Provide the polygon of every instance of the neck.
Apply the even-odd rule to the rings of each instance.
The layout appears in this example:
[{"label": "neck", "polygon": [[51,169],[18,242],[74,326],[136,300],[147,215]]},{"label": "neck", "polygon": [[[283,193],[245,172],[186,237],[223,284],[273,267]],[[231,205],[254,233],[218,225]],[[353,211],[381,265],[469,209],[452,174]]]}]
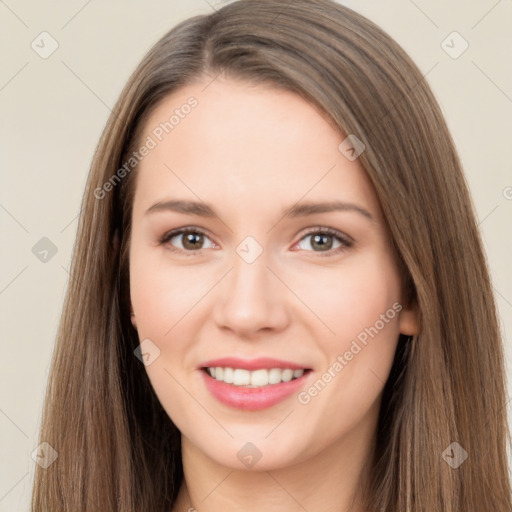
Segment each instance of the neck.
[{"label": "neck", "polygon": [[327,443],[324,449],[314,456],[300,460],[293,465],[269,470],[257,470],[257,464],[249,471],[220,465],[193,444],[187,437],[182,435],[182,454],[184,478],[173,512],[211,512],[221,510],[226,512],[243,510],[249,512],[265,510],[265,512],[294,512],[308,510],[321,510],[325,512],[363,512],[363,501],[358,493],[368,475],[368,462],[372,459],[376,423],[373,421],[355,426],[350,433],[335,442]]}]

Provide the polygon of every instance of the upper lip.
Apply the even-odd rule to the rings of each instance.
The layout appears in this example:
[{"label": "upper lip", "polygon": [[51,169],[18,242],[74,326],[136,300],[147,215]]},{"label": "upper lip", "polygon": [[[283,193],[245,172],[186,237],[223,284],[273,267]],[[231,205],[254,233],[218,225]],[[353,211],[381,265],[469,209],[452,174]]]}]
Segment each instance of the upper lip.
[{"label": "upper lip", "polygon": [[253,359],[243,359],[235,357],[225,357],[222,358],[206,361],[200,364],[199,368],[216,367],[229,367],[250,370],[265,369],[278,368],[301,369],[310,369],[303,365],[288,361],[280,360],[272,358],[264,357]]}]

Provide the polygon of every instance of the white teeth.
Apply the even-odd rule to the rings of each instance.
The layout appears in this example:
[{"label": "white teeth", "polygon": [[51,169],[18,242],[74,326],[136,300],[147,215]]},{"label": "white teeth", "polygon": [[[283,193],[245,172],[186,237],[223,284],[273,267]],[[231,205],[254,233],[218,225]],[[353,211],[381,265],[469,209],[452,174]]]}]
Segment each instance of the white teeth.
[{"label": "white teeth", "polygon": [[223,367],[209,367],[207,370],[210,376],[217,380],[232,384],[236,386],[259,387],[266,386],[270,384],[277,384],[281,382],[287,382],[300,377],[304,374],[304,369],[282,369],[278,368],[266,369],[260,369],[252,371],[237,368]]},{"label": "white teeth", "polygon": [[233,384],[237,386],[248,385],[250,384],[250,378],[251,374],[252,373],[247,370],[243,369],[234,369],[233,378]]},{"label": "white teeth", "polygon": [[277,368],[273,368],[268,371],[268,375],[269,375],[268,379],[270,384],[276,384],[281,382],[282,373],[281,369]]},{"label": "white teeth", "polygon": [[294,371],[291,369],[284,369],[282,373],[282,380],[285,382],[292,380]]},{"label": "white teeth", "polygon": [[269,373],[266,369],[262,369],[260,370],[252,371],[250,375],[250,384],[253,386],[257,387],[261,386],[265,386],[269,384]]},{"label": "white teeth", "polygon": [[226,383],[233,383],[234,371],[232,368],[226,367],[228,368],[224,368],[223,381]]}]

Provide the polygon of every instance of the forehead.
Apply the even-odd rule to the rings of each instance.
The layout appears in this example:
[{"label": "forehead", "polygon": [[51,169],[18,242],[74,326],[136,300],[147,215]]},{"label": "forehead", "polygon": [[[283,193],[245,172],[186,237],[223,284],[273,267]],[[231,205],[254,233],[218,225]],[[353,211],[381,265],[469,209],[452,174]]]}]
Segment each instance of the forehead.
[{"label": "forehead", "polygon": [[338,199],[357,200],[370,210],[375,200],[374,191],[360,162],[348,160],[338,148],[346,136],[335,128],[327,116],[297,94],[261,85],[256,86],[218,78],[208,85],[207,81],[183,87],[163,100],[147,120],[143,128],[142,143],[151,141],[152,148],[139,164],[134,209],[144,206],[149,207],[148,202],[173,197],[202,198],[221,205],[257,210],[274,203],[276,208],[299,201],[303,196],[309,199]]}]

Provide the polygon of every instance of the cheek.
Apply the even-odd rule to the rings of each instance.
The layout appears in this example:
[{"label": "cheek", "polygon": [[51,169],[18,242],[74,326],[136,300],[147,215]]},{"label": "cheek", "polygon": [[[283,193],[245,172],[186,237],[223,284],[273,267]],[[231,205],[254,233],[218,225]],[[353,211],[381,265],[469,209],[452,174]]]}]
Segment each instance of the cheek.
[{"label": "cheek", "polygon": [[340,425],[348,429],[360,420],[375,404],[389,375],[399,336],[399,314],[402,308],[400,301],[400,279],[395,265],[390,257],[372,256],[361,258],[331,274],[330,281],[319,276],[314,287],[309,279],[303,278],[296,283],[308,289],[308,304],[334,332],[315,338],[325,357],[325,365],[319,372],[318,379],[298,399],[309,410],[328,410],[331,421],[326,430],[326,435],[336,436]]},{"label": "cheek", "polygon": [[212,276],[198,276],[163,263],[161,258],[154,258],[150,251],[139,250],[136,246],[130,256],[130,292],[132,304],[136,315],[138,337],[142,344],[147,338],[154,344],[152,350],[157,350],[158,355],[145,369],[158,399],[170,417],[179,429],[185,429],[194,422],[194,413],[197,421],[198,411],[190,407],[190,392],[195,392],[188,384],[185,388],[182,383],[189,377],[186,373],[192,368],[191,363],[187,356],[192,335],[190,318],[194,315],[194,307],[208,290],[208,283],[212,280]]},{"label": "cheek", "polygon": [[[286,279],[294,284],[294,291],[303,302],[309,311],[314,313],[317,318],[315,326],[317,338],[321,331],[326,333],[321,338],[325,340],[326,348],[342,348],[347,341],[355,338],[362,333],[361,338],[364,338],[365,329],[372,327],[377,323],[378,328],[387,334],[392,330],[398,332],[398,314],[400,295],[400,281],[397,270],[392,260],[387,255],[369,254],[342,262],[338,267],[319,267],[287,275]],[[306,311],[308,318],[313,316]]]},{"label": "cheek", "polygon": [[316,406],[330,409],[335,404],[339,406],[340,415],[338,419],[342,423],[349,420],[343,415],[350,409],[355,417],[363,415],[377,398],[387,379],[393,360],[399,336],[399,314],[402,308],[400,301],[400,277],[393,261],[388,255],[372,255],[355,259],[335,270],[316,272],[316,280],[303,273],[297,275],[294,282],[297,290],[301,290],[302,297],[307,298],[307,304],[319,319],[312,319],[309,324],[318,349],[324,354],[324,365],[319,372],[320,382],[301,403],[315,402]]},{"label": "cheek", "polygon": [[[170,265],[163,257],[153,257],[150,250],[146,252],[135,249],[131,254],[130,269],[130,291],[132,304],[136,313],[137,323],[137,328],[140,337],[153,337],[163,339],[180,319],[184,317],[205,294],[208,290],[208,285],[212,279],[211,275],[202,276],[189,270]],[[160,251],[153,251],[155,254]]]}]

